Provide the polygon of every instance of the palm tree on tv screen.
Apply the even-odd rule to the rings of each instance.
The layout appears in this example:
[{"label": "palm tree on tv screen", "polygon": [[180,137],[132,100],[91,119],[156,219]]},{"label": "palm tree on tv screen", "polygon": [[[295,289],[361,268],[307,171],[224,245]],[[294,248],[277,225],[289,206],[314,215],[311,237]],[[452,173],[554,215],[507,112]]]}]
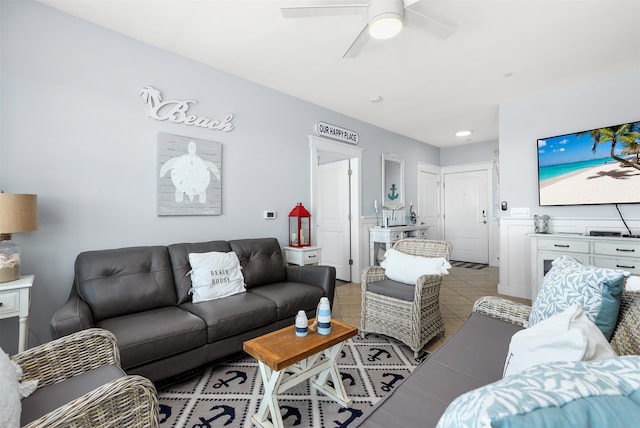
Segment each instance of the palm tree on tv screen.
[{"label": "palm tree on tv screen", "polygon": [[[610,156],[622,164],[640,170],[640,165],[636,162],[632,162],[615,154],[616,145],[620,143],[626,146],[622,153],[623,155],[625,150],[629,149],[628,154],[637,153],[640,149],[638,146],[640,143],[640,122],[635,122],[612,127],[600,128],[589,131],[589,134],[593,140],[592,152],[596,153],[597,145],[611,142]],[[587,132],[582,132],[577,135],[582,135]]]}]

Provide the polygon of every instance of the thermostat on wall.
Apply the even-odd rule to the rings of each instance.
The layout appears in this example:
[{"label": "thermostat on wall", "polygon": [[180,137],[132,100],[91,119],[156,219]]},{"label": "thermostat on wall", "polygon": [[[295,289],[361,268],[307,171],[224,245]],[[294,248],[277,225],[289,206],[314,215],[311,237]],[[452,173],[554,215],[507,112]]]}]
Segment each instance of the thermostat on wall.
[{"label": "thermostat on wall", "polygon": [[276,217],[276,212],[274,211],[264,211],[264,218],[267,219],[275,219]]}]

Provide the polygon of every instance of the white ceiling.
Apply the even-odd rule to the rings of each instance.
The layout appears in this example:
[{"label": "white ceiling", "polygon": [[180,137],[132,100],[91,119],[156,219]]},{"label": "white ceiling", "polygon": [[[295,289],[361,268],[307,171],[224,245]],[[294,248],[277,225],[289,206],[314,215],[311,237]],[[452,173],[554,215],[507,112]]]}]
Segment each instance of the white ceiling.
[{"label": "white ceiling", "polygon": [[[386,41],[371,40],[355,59],[343,59],[342,55],[365,23],[367,16],[357,15],[287,19],[282,17],[279,7],[297,4],[317,4],[320,0],[39,0],[45,4],[139,40],[324,107],[435,146],[443,147],[498,139],[498,104],[507,102],[640,67],[640,1],[591,0],[493,0],[404,1],[427,15],[454,27],[457,32],[444,41],[420,29],[405,27],[397,37]],[[459,129],[473,129],[473,135],[462,139],[453,135]],[[373,96],[382,96],[383,102],[371,103]]]}]

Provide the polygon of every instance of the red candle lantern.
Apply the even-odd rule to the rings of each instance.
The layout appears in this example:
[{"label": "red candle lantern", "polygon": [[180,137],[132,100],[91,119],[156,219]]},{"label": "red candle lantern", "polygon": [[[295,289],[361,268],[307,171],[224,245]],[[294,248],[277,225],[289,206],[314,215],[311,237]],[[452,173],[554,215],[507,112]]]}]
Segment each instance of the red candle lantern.
[{"label": "red candle lantern", "polygon": [[310,214],[301,203],[297,203],[296,207],[292,209],[289,215],[289,247],[303,247],[311,245],[311,238],[310,231],[311,229]]}]

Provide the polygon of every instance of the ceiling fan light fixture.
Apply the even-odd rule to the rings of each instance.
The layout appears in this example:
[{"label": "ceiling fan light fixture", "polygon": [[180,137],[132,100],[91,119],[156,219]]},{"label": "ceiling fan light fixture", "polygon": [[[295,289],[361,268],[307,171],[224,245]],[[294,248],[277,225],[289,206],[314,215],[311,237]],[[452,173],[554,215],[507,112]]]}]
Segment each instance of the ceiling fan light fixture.
[{"label": "ceiling fan light fixture", "polygon": [[397,35],[403,29],[403,24],[401,16],[393,12],[379,14],[369,22],[369,34],[372,38],[382,40],[389,39]]}]

